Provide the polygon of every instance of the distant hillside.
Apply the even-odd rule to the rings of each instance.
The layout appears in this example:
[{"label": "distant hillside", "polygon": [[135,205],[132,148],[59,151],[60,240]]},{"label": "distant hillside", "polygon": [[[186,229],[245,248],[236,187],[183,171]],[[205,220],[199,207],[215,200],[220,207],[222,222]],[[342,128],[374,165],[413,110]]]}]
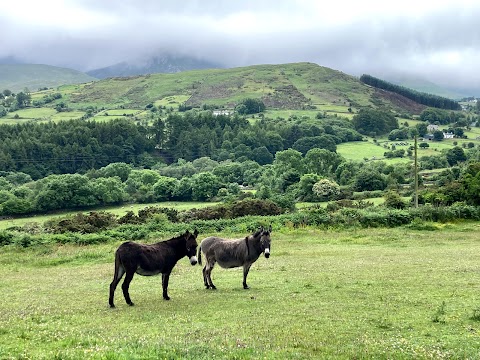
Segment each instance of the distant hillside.
[{"label": "distant hillside", "polygon": [[154,74],[142,76],[110,78],[68,90],[63,99],[69,101],[72,107],[81,107],[86,104],[109,108],[121,107],[143,109],[149,103],[169,105],[169,98],[176,97],[189,106],[213,105],[232,108],[243,99],[248,98],[262,99],[268,109],[313,109],[346,112],[350,106],[354,110],[364,106],[386,107],[396,111],[410,113],[420,113],[425,107],[401,96],[384,91],[379,91],[360,82],[357,78],[338,71],[311,63],[295,63],[276,65],[261,65],[227,69],[217,69],[186,71],[173,74]]},{"label": "distant hillside", "polygon": [[386,80],[398,85],[412,89],[417,91],[431,94],[449,98],[451,99],[458,100],[467,96],[466,94],[453,90],[448,89],[440,86],[427,80],[419,78],[413,77],[404,76],[400,77],[386,78]]},{"label": "distant hillside", "polygon": [[8,89],[14,92],[23,91],[26,87],[31,91],[36,91],[41,88],[48,87],[46,88],[56,87],[60,85],[75,84],[90,82],[96,80],[95,78],[78,71],[71,69],[64,68],[46,65],[30,64],[0,64],[0,91]]},{"label": "distant hillside", "polygon": [[175,73],[189,70],[206,69],[219,68],[219,65],[206,61],[184,56],[173,56],[167,55],[165,56],[152,57],[146,61],[128,62],[123,62],[110,66],[89,71],[86,73],[92,76],[101,79],[113,77],[121,77],[159,73]]},{"label": "distant hillside", "polygon": [[460,104],[456,101],[452,99],[415,90],[383,80],[367,74],[363,74],[360,78],[360,81],[376,88],[396,93],[426,106],[439,108],[449,110],[460,110],[461,108]]}]

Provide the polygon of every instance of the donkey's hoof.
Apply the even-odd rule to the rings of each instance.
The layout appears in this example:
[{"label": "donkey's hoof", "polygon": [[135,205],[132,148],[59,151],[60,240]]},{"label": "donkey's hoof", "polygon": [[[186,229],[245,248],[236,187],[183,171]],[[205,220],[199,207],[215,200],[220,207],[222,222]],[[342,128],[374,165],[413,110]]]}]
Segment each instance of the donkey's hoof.
[{"label": "donkey's hoof", "polygon": [[109,308],[115,308],[115,305],[113,304],[108,305],[111,307]]},{"label": "donkey's hoof", "polygon": [[164,297],[164,300],[168,300],[167,301],[171,299],[169,298],[171,297],[168,296]]},{"label": "donkey's hoof", "polygon": [[216,286],[212,285],[211,284],[211,288],[212,290],[216,290],[217,289]]},{"label": "donkey's hoof", "polygon": [[250,289],[251,288],[247,285],[245,285],[242,287],[246,290]]},{"label": "donkey's hoof", "polygon": [[134,304],[135,303],[131,302],[127,304],[130,306],[134,306]]}]

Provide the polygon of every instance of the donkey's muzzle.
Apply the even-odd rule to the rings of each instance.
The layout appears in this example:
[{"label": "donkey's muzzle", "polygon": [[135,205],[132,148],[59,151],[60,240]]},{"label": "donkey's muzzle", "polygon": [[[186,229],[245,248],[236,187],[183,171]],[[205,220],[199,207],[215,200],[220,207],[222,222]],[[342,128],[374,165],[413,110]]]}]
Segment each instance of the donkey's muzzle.
[{"label": "donkey's muzzle", "polygon": [[269,258],[270,254],[270,250],[269,249],[265,249],[264,254],[265,257],[268,258]]},{"label": "donkey's muzzle", "polygon": [[196,256],[192,256],[190,259],[190,262],[192,266],[197,264],[198,260],[197,262],[197,258]]}]

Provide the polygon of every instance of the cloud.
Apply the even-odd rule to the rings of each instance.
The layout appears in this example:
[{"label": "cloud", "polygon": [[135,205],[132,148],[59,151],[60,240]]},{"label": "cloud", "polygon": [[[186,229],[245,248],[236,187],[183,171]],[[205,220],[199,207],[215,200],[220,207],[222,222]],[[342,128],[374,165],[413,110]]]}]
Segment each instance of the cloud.
[{"label": "cloud", "polygon": [[371,0],[362,1],[322,2],[311,0],[290,1],[284,0],[206,1],[108,0],[52,0],[49,6],[35,0],[22,2],[21,8],[16,2],[3,3],[0,18],[3,34],[11,34],[1,37],[0,57],[12,55],[30,62],[40,62],[86,70],[166,52],[194,56],[230,66],[242,66],[251,64],[308,61],[356,75],[367,73],[380,75],[402,72],[423,76],[435,82],[459,87],[480,88],[480,73],[476,71],[480,58],[480,4],[474,1],[430,1],[406,0],[395,3]]}]

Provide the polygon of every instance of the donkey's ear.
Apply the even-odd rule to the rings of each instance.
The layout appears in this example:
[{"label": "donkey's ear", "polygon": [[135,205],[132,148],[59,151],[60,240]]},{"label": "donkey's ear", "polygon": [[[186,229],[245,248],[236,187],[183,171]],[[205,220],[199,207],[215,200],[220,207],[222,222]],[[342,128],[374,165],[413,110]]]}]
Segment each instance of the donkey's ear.
[{"label": "donkey's ear", "polygon": [[190,234],[189,230],[186,230],[185,235],[185,236],[189,236]]},{"label": "donkey's ear", "polygon": [[268,231],[270,234],[272,231],[272,225],[270,225]]},{"label": "donkey's ear", "polygon": [[197,237],[199,233],[197,229],[195,229],[193,234],[196,238]]}]

